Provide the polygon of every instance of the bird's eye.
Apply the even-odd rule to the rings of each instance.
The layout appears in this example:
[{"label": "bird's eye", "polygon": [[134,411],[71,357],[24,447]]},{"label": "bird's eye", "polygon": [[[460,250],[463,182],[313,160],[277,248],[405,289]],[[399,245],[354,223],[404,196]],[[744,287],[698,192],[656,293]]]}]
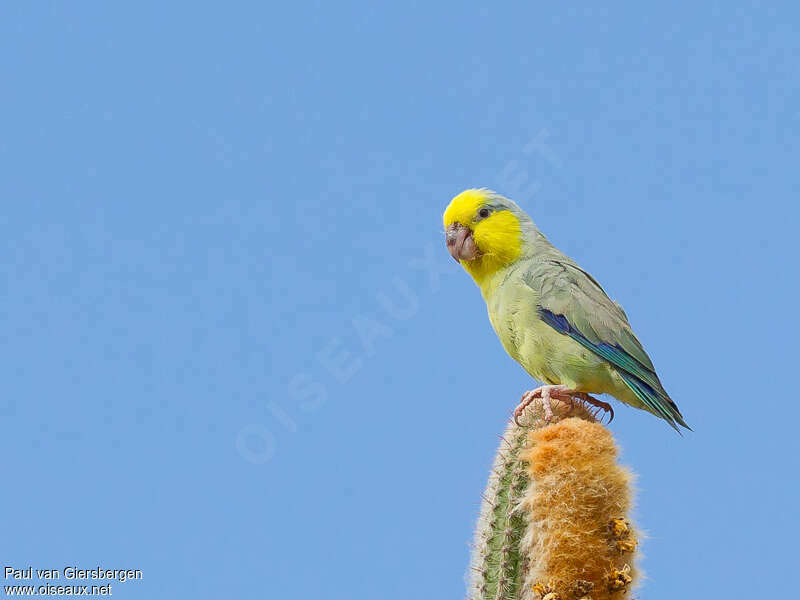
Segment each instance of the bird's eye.
[{"label": "bird's eye", "polygon": [[487,208],[481,208],[478,213],[479,217],[483,219],[488,217],[491,211]]}]

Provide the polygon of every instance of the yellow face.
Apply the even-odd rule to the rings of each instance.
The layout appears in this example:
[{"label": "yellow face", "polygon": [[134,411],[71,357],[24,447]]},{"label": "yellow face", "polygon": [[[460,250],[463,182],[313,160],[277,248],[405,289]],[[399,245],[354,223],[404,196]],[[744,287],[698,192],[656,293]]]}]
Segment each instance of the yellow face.
[{"label": "yellow face", "polygon": [[520,221],[515,214],[503,206],[502,202],[496,202],[487,190],[469,189],[456,196],[450,203],[445,211],[443,219],[446,232],[448,249],[453,257],[460,262],[479,284],[499,269],[512,263],[520,256],[522,249],[522,237]]}]

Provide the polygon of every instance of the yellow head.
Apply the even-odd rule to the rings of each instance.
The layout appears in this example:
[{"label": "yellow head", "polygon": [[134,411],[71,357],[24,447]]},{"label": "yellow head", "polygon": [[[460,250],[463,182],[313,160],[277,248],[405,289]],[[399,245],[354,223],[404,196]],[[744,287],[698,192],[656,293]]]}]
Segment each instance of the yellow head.
[{"label": "yellow head", "polygon": [[522,253],[524,244],[522,219],[528,219],[517,205],[505,198],[487,189],[468,189],[453,198],[445,211],[443,218],[448,249],[455,260],[461,263],[479,285],[500,269],[516,261]]}]

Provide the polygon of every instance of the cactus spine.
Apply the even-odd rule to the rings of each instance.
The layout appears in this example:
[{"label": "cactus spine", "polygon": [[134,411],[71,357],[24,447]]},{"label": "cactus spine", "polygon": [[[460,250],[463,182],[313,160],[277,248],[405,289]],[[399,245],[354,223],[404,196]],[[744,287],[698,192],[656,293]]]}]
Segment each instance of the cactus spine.
[{"label": "cactus spine", "polygon": [[518,509],[520,500],[529,480],[519,456],[525,444],[525,436],[509,429],[498,450],[483,500],[475,541],[472,563],[473,575],[472,580],[474,593],[471,598],[482,600],[512,598],[521,590],[525,569],[520,552],[520,543],[525,531],[525,518]]},{"label": "cactus spine", "polygon": [[468,599],[475,600],[619,600],[627,596],[634,579],[633,561],[637,543],[628,515],[630,508],[630,473],[616,463],[617,449],[609,432],[581,404],[570,407],[556,404],[554,420],[547,426],[543,421],[540,406],[532,405],[523,417],[523,428],[510,423],[503,436],[484,495],[473,548]]}]

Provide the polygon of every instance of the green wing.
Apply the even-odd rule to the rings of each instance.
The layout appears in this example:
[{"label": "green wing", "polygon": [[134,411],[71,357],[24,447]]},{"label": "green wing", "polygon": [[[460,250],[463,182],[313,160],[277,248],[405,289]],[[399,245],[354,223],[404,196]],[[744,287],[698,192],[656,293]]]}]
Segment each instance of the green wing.
[{"label": "green wing", "polygon": [[680,412],[663,387],[647,354],[632,330],[623,309],[609,298],[597,281],[566,257],[553,257],[536,261],[526,274],[525,281],[539,296],[538,312],[542,320],[561,333],[574,339],[588,349],[609,362],[637,397],[656,414],[665,419],[673,428],[678,429],[676,423],[688,428]]}]

